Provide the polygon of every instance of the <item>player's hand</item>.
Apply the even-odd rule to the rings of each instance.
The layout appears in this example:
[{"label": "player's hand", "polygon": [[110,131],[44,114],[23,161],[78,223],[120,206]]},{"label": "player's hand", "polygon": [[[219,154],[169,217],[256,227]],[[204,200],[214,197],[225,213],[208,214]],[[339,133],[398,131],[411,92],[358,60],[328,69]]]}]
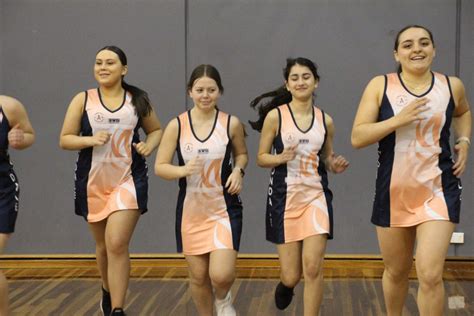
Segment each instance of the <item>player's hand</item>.
[{"label": "player's hand", "polygon": [[152,149],[144,142],[140,142],[138,143],[132,143],[133,146],[139,154],[145,157],[147,157],[152,153]]},{"label": "player's hand", "polygon": [[243,179],[242,172],[241,174],[240,168],[234,168],[232,172],[228,178],[224,187],[228,189],[228,193],[232,195],[240,193],[242,189]]},{"label": "player's hand", "polygon": [[196,174],[202,171],[204,163],[203,159],[198,156],[196,156],[190,160],[182,167],[183,173],[182,177],[185,177]]},{"label": "player's hand", "polygon": [[425,119],[423,112],[429,110],[429,106],[426,105],[430,100],[424,96],[423,98],[419,98],[414,100],[407,105],[402,111],[398,113],[395,117],[398,121],[400,127],[407,125],[413,122]]},{"label": "player's hand", "polygon": [[349,166],[349,162],[343,156],[339,155],[337,156],[333,153],[331,157],[329,159],[329,170],[336,174],[344,172],[347,168]]},{"label": "player's hand", "polygon": [[452,168],[453,169],[453,173],[457,178],[461,177],[464,172],[466,168],[466,164],[468,159],[469,148],[469,144],[467,142],[461,141],[454,146],[454,150],[456,155],[455,162]]},{"label": "player's hand", "polygon": [[20,149],[23,143],[24,139],[24,131],[20,128],[20,124],[16,124],[8,133],[8,140],[9,144],[12,148],[19,149]]},{"label": "player's hand", "polygon": [[285,148],[284,148],[283,152],[278,155],[280,162],[280,164],[284,164],[290,161],[295,159],[296,155],[296,149],[297,145],[296,145]]},{"label": "player's hand", "polygon": [[94,134],[91,138],[91,146],[101,146],[105,144],[110,140],[111,136],[111,135],[109,132],[105,131],[98,131],[98,132]]}]

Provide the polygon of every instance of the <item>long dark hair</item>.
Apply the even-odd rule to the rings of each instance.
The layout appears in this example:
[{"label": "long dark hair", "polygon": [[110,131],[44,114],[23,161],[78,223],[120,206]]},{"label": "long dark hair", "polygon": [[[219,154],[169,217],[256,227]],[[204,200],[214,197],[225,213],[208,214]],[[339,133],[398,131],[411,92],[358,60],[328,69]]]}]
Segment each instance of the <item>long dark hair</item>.
[{"label": "long dark hair", "polygon": [[[133,96],[131,101],[135,108],[136,114],[140,117],[146,117],[151,113],[152,109],[151,103],[147,92],[135,86],[129,84],[124,81],[122,76],[121,86],[124,90],[129,92]],[[102,48],[96,53],[98,53],[104,50],[108,50],[113,52],[117,54],[122,65],[127,66],[127,58],[123,50],[116,46],[110,45]]]},{"label": "long dark hair", "polygon": [[208,77],[214,80],[216,83],[219,89],[220,94],[223,94],[224,90],[219,72],[218,71],[215,67],[209,64],[201,64],[194,69],[191,74],[187,84],[187,89],[188,91],[192,90],[193,85],[196,80],[203,77]]},{"label": "long dark hair", "polygon": [[[259,117],[257,121],[249,121],[249,123],[254,130],[261,131],[265,117],[271,110],[283,104],[291,102],[292,98],[291,93],[287,90],[285,84],[272,91],[267,92],[257,97],[249,103],[251,107],[258,110]],[[285,81],[288,81],[289,75],[292,67],[297,64],[309,68],[313,75],[316,81],[319,81],[320,77],[317,71],[317,65],[309,59],[301,57],[296,58],[287,58],[286,62],[286,66],[283,70],[283,74]],[[272,98],[268,101],[260,104],[260,102],[267,98]]]},{"label": "long dark hair", "polygon": [[[399,41],[401,34],[407,30],[411,28],[419,28],[425,30],[428,34],[431,41],[433,45],[433,47],[435,46],[434,39],[432,32],[427,28],[423,26],[414,24],[415,25],[408,25],[404,27],[397,33],[394,44],[394,51],[398,51]],[[399,73],[403,72],[402,71],[401,65],[398,65],[397,72]]]}]

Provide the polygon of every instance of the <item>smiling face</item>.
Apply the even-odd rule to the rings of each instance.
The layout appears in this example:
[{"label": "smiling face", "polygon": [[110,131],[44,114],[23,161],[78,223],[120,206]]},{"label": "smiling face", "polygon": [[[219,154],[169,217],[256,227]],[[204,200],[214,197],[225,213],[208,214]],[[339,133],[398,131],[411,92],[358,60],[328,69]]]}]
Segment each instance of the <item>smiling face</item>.
[{"label": "smiling face", "polygon": [[298,100],[305,101],[312,97],[313,93],[316,88],[318,83],[316,79],[311,71],[308,67],[296,64],[291,68],[288,78],[286,82],[286,86],[287,90],[291,93],[293,98]]},{"label": "smiling face", "polygon": [[207,111],[212,110],[216,107],[218,98],[220,97],[220,91],[218,86],[215,80],[211,78],[205,76],[197,79],[194,82],[191,89],[188,92],[194,103],[194,106],[201,110]]},{"label": "smiling face", "polygon": [[403,71],[407,70],[411,72],[422,72],[429,71],[435,54],[435,50],[433,42],[429,33],[425,29],[413,27],[402,32],[398,38],[398,45],[394,53],[395,60],[400,63]]},{"label": "smiling face", "polygon": [[101,50],[96,56],[94,67],[94,75],[97,82],[102,86],[109,87],[113,86],[122,81],[122,77],[127,73],[127,66],[122,65],[118,55],[110,50]]}]

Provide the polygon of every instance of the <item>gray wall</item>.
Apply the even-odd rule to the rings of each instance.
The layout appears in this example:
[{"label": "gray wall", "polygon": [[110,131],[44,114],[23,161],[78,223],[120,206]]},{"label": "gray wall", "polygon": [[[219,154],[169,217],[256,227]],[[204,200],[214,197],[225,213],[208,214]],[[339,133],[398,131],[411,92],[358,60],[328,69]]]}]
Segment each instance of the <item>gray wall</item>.
[{"label": "gray wall", "polygon": [[[69,1],[41,0],[19,1],[3,1],[4,14],[2,19],[5,27],[1,36],[5,47],[2,61],[4,82],[2,93],[15,96],[25,104],[37,133],[37,142],[32,148],[22,152],[11,151],[21,186],[20,212],[15,233],[9,244],[8,253],[89,253],[93,251],[93,241],[84,220],[73,214],[73,176],[77,153],[59,150],[58,138],[65,112],[72,97],[78,92],[96,86],[92,73],[96,51],[105,45],[112,43],[124,49],[129,60],[129,73],[127,81],[148,91],[163,122],[167,121],[184,108],[185,98],[184,1],[169,0],[165,1]],[[139,222],[132,246],[133,252],[174,252],[174,232],[173,228],[176,185],[159,180],[150,172],[150,212]],[[148,162],[153,167],[154,156]]]},{"label": "gray wall", "polygon": [[[466,89],[472,112],[474,107],[474,1],[468,0],[461,1],[460,46],[460,78],[462,79]],[[470,158],[468,164],[468,168],[462,179],[464,188],[462,205],[461,222],[456,230],[465,232],[465,244],[454,247],[454,254],[474,256],[474,222],[473,218],[474,212],[474,160],[473,151],[471,145]]]},{"label": "gray wall", "polygon": [[[92,253],[93,243],[85,222],[73,214],[73,171],[77,153],[61,151],[56,144],[67,104],[76,92],[95,86],[92,67],[95,52],[105,44],[113,43],[123,48],[129,56],[129,74],[126,80],[149,91],[163,124],[185,109],[186,99],[184,88],[187,75],[200,63],[212,63],[220,70],[226,91],[220,102],[221,109],[236,115],[243,121],[257,118],[248,105],[250,99],[283,83],[281,72],[286,56],[306,56],[318,62],[322,79],[318,91],[317,103],[334,118],[336,126],[335,149],[351,161],[351,167],[344,175],[331,176],[330,183],[335,195],[335,239],[329,243],[328,253],[379,253],[374,228],[369,222],[376,168],[376,145],[356,152],[350,145],[350,134],[353,118],[363,89],[371,77],[395,70],[392,53],[393,39],[397,31],[406,24],[422,24],[432,29],[438,47],[434,70],[452,75],[455,71],[456,1],[411,0],[397,1],[383,0],[336,1],[312,0],[246,0],[224,1],[220,0],[166,1],[141,0],[99,1],[3,0],[0,33],[0,80],[1,93],[17,96],[26,106],[38,134],[37,143],[28,151],[12,153],[22,186],[21,208],[16,231],[9,245],[8,253]],[[178,183],[161,181],[150,172],[150,212],[141,218],[130,250],[136,253],[175,253],[174,228],[174,213]],[[269,171],[256,168],[255,161],[259,135],[248,128],[248,145],[251,159],[242,196],[245,204],[241,253],[272,253],[275,248],[264,239],[265,200]],[[463,0],[461,19],[461,76],[473,101],[473,46],[472,35],[474,14],[472,1]],[[450,249],[450,254],[474,256],[472,158],[470,168],[463,180],[464,187],[462,221],[457,230],[466,232],[466,244]],[[154,156],[148,163],[153,166]]]},{"label": "gray wall", "polygon": [[3,2],[4,1],[0,0],[0,92],[3,85],[2,86],[3,71],[3,67],[2,69],[3,61],[2,63],[3,59],[2,53],[3,51],[3,32],[4,26],[3,28],[4,23],[3,14]]}]

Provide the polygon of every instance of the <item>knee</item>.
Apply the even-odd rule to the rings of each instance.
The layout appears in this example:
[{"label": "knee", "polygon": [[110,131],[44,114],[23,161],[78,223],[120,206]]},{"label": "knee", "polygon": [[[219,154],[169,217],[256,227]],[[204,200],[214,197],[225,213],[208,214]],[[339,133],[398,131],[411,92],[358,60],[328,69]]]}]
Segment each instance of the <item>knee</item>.
[{"label": "knee", "polygon": [[315,262],[309,262],[304,264],[304,278],[310,280],[314,280],[320,278],[322,275],[322,261],[321,263]]},{"label": "knee", "polygon": [[190,278],[190,283],[192,286],[199,287],[207,286],[208,283],[209,285],[209,276],[205,273],[201,273],[203,274],[195,275],[191,275]]},{"label": "knee", "polygon": [[105,242],[96,242],[96,254],[99,256],[106,256],[107,254],[107,250]]},{"label": "knee", "polygon": [[297,269],[293,270],[282,270],[280,276],[280,278],[284,285],[288,287],[294,287],[297,285],[301,278],[301,270]]},{"label": "knee", "polygon": [[417,266],[417,276],[419,281],[420,287],[425,288],[433,288],[439,286],[442,282],[442,269],[438,269],[425,265],[421,267]]},{"label": "knee", "polygon": [[210,278],[214,287],[218,288],[227,287],[228,285],[233,283],[235,279],[235,272],[233,271],[225,271],[225,272],[210,274]]},{"label": "knee", "polygon": [[412,267],[412,263],[404,265],[396,266],[387,266],[386,264],[384,271],[384,275],[390,279],[392,281],[396,283],[402,282],[408,280],[409,275]]},{"label": "knee", "polygon": [[128,254],[128,242],[119,236],[110,236],[112,237],[107,238],[106,245],[106,250],[107,254],[116,255]]}]

